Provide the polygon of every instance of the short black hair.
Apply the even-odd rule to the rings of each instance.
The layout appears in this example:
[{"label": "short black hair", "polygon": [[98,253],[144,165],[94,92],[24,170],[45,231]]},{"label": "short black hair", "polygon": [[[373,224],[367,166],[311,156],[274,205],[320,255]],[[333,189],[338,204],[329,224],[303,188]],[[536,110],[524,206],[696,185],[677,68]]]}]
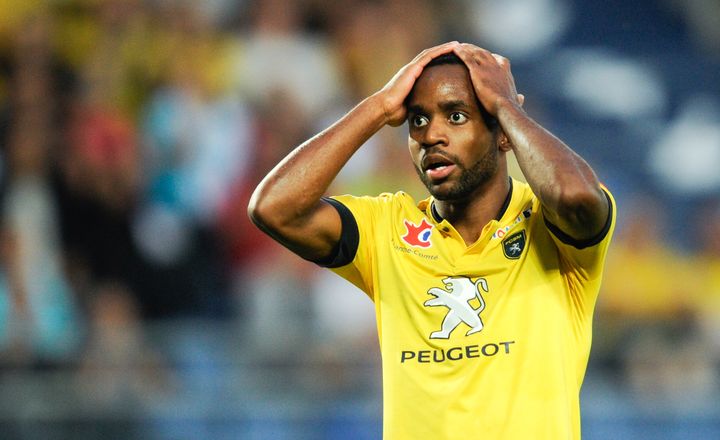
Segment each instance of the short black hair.
[{"label": "short black hair", "polygon": [[[467,67],[462,60],[454,52],[450,52],[441,55],[433,59],[427,64],[425,68],[442,65],[461,65]],[[494,131],[499,127],[499,123],[497,119],[488,112],[478,100],[477,104],[484,122],[490,131]]]},{"label": "short black hair", "polygon": [[449,52],[432,59],[427,65],[426,67],[430,67],[440,65],[452,64],[459,65],[465,65],[463,61],[453,52]]}]

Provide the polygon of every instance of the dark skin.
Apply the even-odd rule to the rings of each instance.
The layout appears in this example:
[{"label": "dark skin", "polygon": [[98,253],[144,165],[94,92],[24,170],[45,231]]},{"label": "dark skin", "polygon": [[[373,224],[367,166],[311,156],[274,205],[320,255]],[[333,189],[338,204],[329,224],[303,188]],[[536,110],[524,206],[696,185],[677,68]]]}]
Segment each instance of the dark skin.
[{"label": "dark skin", "polygon": [[418,80],[407,102],[409,130],[409,148],[411,157],[421,179],[435,199],[437,212],[453,224],[467,244],[472,244],[479,236],[485,224],[497,216],[509,190],[508,176],[505,155],[510,146],[499,146],[498,134],[489,129],[484,122],[467,69],[461,65],[441,65],[428,68]]},{"label": "dark skin", "polygon": [[[329,128],[297,147],[266,176],[256,189],[249,204],[248,213],[258,226],[292,251],[307,259],[318,260],[328,256],[341,236],[341,222],[337,210],[320,200],[335,177],[350,158],[368,139],[385,125],[398,126],[410,117],[409,147],[413,161],[421,174],[425,175],[429,191],[435,196],[438,212],[453,224],[468,245],[475,242],[486,223],[496,217],[509,190],[506,154],[512,149],[529,184],[542,203],[545,216],[568,235],[577,240],[591,239],[601,231],[607,219],[609,207],[595,174],[585,161],[562,142],[530,118],[521,107],[523,96],[517,94],[508,60],[476,46],[451,42],[425,50],[399,71],[382,89],[366,99]],[[424,68],[432,59],[453,51],[467,66],[445,65]],[[499,120],[501,130],[492,134],[479,117],[478,103]]]}]

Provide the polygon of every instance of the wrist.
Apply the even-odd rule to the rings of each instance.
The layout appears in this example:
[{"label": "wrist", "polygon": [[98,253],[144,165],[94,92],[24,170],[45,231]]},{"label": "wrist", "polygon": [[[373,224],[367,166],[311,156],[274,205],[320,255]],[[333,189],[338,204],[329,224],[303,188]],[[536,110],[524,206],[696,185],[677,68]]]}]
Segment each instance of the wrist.
[{"label": "wrist", "polygon": [[392,125],[393,116],[392,111],[388,110],[390,106],[389,106],[387,97],[385,95],[383,89],[366,98],[361,104],[366,110],[369,117],[372,122],[373,126],[375,126],[379,129],[386,125]]},{"label": "wrist", "polygon": [[520,103],[514,100],[506,98],[501,98],[496,101],[495,110],[495,114],[497,119],[501,122],[509,117],[516,117],[525,115],[525,112]]}]

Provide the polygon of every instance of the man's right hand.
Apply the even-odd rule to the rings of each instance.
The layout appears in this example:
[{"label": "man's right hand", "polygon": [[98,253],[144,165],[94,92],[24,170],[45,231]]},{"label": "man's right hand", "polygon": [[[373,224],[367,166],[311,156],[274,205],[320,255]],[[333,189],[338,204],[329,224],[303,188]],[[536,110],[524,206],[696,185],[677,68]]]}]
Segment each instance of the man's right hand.
[{"label": "man's right hand", "polygon": [[248,206],[248,214],[260,228],[289,249],[304,258],[314,261],[323,261],[329,256],[342,236],[342,224],[340,216],[335,208],[321,199],[334,179],[353,154],[372,136],[385,125],[399,126],[406,120],[407,112],[404,104],[416,81],[427,64],[434,58],[453,51],[460,43],[450,42],[423,51],[404,67],[379,91],[359,104],[339,120],[289,153],[262,181],[255,190]]},{"label": "man's right hand", "polygon": [[396,127],[402,125],[407,117],[407,111],[404,105],[405,100],[410,93],[417,79],[418,79],[426,65],[433,59],[443,54],[452,52],[460,44],[456,40],[423,50],[409,63],[400,69],[386,85],[373,96],[379,101],[382,106],[386,120],[386,124]]}]

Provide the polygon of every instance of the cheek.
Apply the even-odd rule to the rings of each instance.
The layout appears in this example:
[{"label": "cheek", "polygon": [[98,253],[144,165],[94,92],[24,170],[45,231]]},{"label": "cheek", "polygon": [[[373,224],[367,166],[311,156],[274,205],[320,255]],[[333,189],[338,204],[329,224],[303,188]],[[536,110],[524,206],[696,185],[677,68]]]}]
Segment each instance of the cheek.
[{"label": "cheek", "polygon": [[472,151],[476,154],[485,154],[492,148],[497,148],[492,135],[486,130],[481,130],[471,130],[463,133],[458,140],[460,142],[465,146],[466,146],[468,151]]},{"label": "cheek", "polygon": [[408,134],[408,145],[411,151],[413,151],[413,149],[418,150],[421,148],[421,137],[418,133],[411,130]]},{"label": "cheek", "polygon": [[464,156],[474,156],[486,150],[487,146],[484,139],[476,137],[477,135],[470,131],[467,131],[459,134],[455,139],[456,146],[458,147],[458,153]]},{"label": "cheek", "polygon": [[419,162],[421,148],[420,143],[414,140],[410,134],[408,137],[408,149],[412,160],[417,166],[418,160]]}]

